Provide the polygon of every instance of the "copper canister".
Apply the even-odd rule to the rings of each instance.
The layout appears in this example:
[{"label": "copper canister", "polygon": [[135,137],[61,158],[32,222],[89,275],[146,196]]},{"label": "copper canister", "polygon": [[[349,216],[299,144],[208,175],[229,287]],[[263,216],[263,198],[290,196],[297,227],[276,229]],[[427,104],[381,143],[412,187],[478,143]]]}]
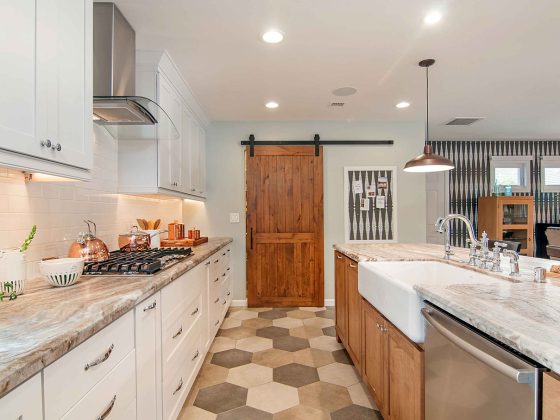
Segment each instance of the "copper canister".
[{"label": "copper canister", "polygon": [[173,222],[168,224],[168,239],[171,240],[176,240],[176,227],[177,223],[175,222]]},{"label": "copper canister", "polygon": [[188,239],[195,239],[195,228],[193,227],[188,230]]},{"label": "copper canister", "polygon": [[200,230],[196,229],[194,232],[194,239],[196,240],[200,239]]},{"label": "copper canister", "polygon": [[184,239],[185,237],[185,231],[184,224],[177,223],[175,228],[176,230],[176,238],[177,240]]}]

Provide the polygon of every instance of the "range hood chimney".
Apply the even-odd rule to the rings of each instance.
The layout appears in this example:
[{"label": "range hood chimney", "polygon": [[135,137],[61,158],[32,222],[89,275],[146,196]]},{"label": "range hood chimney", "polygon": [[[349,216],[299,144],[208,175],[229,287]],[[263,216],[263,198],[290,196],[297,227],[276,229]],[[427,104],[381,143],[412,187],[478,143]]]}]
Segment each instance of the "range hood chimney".
[{"label": "range hood chimney", "polygon": [[[176,129],[164,110],[156,103],[145,97],[135,96],[135,68],[136,54],[135,31],[114,3],[104,2],[95,2],[93,11],[93,119],[95,123],[102,125],[116,138],[143,138],[156,136],[155,130],[142,130],[140,126],[162,125],[173,128],[164,131],[177,133]],[[124,126],[132,126],[129,130]]]}]

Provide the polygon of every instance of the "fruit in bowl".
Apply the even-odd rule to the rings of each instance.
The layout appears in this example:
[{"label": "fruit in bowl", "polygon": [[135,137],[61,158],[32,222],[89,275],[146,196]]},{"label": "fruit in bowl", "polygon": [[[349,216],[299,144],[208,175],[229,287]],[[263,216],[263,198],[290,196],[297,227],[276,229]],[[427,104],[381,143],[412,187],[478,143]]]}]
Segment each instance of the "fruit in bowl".
[{"label": "fruit in bowl", "polygon": [[75,284],[82,274],[84,266],[84,258],[61,258],[57,259],[53,259],[42,261],[40,262],[39,267],[41,275],[45,277],[50,285],[57,287],[63,287]]}]

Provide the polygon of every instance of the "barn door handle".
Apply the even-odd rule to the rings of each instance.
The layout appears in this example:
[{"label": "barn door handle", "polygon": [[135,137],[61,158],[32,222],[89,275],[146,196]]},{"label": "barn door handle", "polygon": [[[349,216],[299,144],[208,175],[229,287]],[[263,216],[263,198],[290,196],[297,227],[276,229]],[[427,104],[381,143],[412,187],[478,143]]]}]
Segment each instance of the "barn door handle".
[{"label": "barn door handle", "polygon": [[253,229],[251,226],[250,231],[250,248],[252,251],[253,247]]}]

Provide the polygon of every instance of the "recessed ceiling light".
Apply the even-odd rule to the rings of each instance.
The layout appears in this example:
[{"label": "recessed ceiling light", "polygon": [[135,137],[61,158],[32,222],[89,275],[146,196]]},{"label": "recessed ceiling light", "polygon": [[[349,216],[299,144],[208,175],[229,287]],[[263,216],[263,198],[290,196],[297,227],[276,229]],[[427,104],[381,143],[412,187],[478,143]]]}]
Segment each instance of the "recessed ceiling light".
[{"label": "recessed ceiling light", "polygon": [[439,22],[442,18],[442,14],[438,11],[432,11],[427,14],[424,18],[424,23],[428,25],[433,25]]},{"label": "recessed ceiling light", "polygon": [[271,109],[275,109],[279,107],[279,105],[277,102],[273,101],[270,101],[265,104],[265,106],[266,108]]},{"label": "recessed ceiling light", "polygon": [[357,91],[357,89],[353,87],[343,87],[333,90],[332,93],[336,96],[347,96],[354,95]]},{"label": "recessed ceiling light", "polygon": [[262,36],[263,41],[264,41],[268,43],[274,44],[282,42],[284,35],[280,32],[276,30],[272,30],[265,32]]},{"label": "recessed ceiling light", "polygon": [[395,106],[400,109],[406,108],[410,107],[411,104],[410,103],[406,101],[404,101],[397,103]]}]

